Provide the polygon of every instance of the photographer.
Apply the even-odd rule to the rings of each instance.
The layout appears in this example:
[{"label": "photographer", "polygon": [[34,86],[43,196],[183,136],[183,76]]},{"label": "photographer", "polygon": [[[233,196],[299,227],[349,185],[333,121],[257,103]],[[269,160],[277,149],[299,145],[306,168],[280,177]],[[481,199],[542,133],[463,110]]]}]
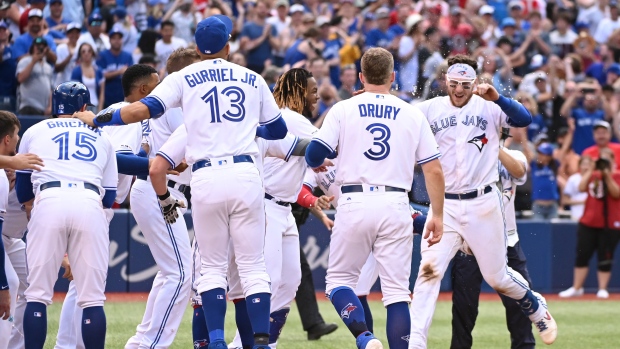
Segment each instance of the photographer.
[{"label": "photographer", "polygon": [[19,85],[19,105],[18,109],[20,115],[51,115],[51,93],[53,89],[53,67],[47,63],[46,59],[49,49],[47,42],[42,36],[34,39],[27,55],[18,62],[16,74]]},{"label": "photographer", "polygon": [[616,161],[617,168],[620,168],[620,144],[611,142],[612,134],[611,126],[608,122],[604,121],[596,121],[592,129],[595,145],[587,148],[583,151],[582,156],[588,156],[596,160],[599,156],[600,149],[610,149],[614,154]]},{"label": "photographer", "polygon": [[600,150],[599,160],[593,161],[589,169],[585,171],[579,186],[579,190],[588,194],[585,204],[584,214],[579,222],[577,233],[577,244],[573,286],[559,293],[560,297],[574,297],[583,295],[583,285],[588,272],[588,262],[596,250],[598,257],[598,279],[599,289],[597,293],[597,298],[609,298],[607,288],[610,278],[614,251],[620,236],[620,173],[617,169],[614,153],[608,147]]}]

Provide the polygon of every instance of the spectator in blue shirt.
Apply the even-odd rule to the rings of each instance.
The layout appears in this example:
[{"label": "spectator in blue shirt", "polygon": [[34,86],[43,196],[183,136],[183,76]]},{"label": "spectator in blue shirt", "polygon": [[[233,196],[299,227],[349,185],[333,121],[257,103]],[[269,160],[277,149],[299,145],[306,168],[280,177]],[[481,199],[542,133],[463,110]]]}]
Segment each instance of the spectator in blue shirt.
[{"label": "spectator in blue shirt", "polygon": [[[613,51],[609,49],[607,45],[600,45],[599,52],[601,61],[593,63],[587,68],[586,72],[586,76],[594,78],[598,80],[599,84],[604,85],[607,83],[607,76],[609,72],[613,72],[620,76],[620,65],[614,63],[614,56]],[[617,66],[613,68],[613,66]]]},{"label": "spectator in blue shirt", "polygon": [[49,49],[47,52],[46,59],[48,63],[53,64],[56,62],[56,45],[51,35],[43,35],[43,14],[41,10],[37,9],[30,9],[28,16],[28,21],[27,32],[15,39],[13,47],[13,53],[18,60],[27,55],[34,39],[38,37],[43,37],[47,42]]},{"label": "spectator in blue shirt", "polygon": [[574,123],[574,134],[573,149],[577,154],[581,154],[583,150],[595,144],[592,131],[592,127],[596,121],[610,119],[613,114],[609,105],[605,98],[601,98],[602,94],[600,85],[593,85],[584,83],[579,85],[569,93],[569,97],[565,101],[560,110],[560,114],[568,119],[568,123]]},{"label": "spectator in blue shirt", "polygon": [[389,9],[382,7],[375,11],[374,15],[376,20],[376,28],[370,30],[366,36],[365,50],[374,47],[381,47],[387,49],[392,52],[399,47],[394,44],[393,40],[395,36],[393,32],[389,30]]},{"label": "spectator in blue shirt", "polygon": [[16,89],[16,77],[15,79],[17,63],[11,46],[9,40],[10,32],[8,28],[8,23],[3,20],[0,20],[0,76],[3,76],[0,80],[0,110],[15,111]]},{"label": "spectator in blue shirt", "polygon": [[548,128],[542,115],[539,113],[538,106],[534,98],[531,94],[524,92],[519,92],[514,98],[521,103],[530,113],[532,116],[532,122],[527,128],[527,137],[529,141],[533,141],[535,137],[541,134],[547,134]]},{"label": "spectator in blue shirt", "polygon": [[49,31],[55,31],[65,33],[67,25],[71,22],[69,20],[63,17],[63,12],[64,8],[62,0],[50,0],[49,7],[50,15],[47,17],[45,19],[48,25]]},{"label": "spectator in blue shirt", "polygon": [[530,165],[532,184],[532,209],[534,213],[534,219],[549,219],[557,217],[558,202],[559,198],[557,179],[557,174],[559,166],[559,162],[553,158],[553,146],[549,143],[544,142],[538,146],[536,159]]},{"label": "spectator in blue shirt", "polygon": [[103,109],[113,104],[124,100],[124,96],[121,79],[123,74],[129,66],[133,65],[133,59],[130,54],[122,50],[122,44],[123,36],[122,32],[116,31],[109,32],[110,45],[110,49],[101,52],[97,61],[97,66],[103,70],[103,76],[105,80],[104,95],[104,100]]},{"label": "spectator in blue shirt", "polygon": [[248,22],[243,26],[240,37],[240,49],[246,52],[248,64],[247,68],[261,75],[265,67],[265,61],[272,61],[272,48],[278,49],[279,41],[276,28],[266,23],[266,19],[269,14],[269,6],[266,0],[259,0],[256,5],[255,12],[255,17],[253,21]]}]

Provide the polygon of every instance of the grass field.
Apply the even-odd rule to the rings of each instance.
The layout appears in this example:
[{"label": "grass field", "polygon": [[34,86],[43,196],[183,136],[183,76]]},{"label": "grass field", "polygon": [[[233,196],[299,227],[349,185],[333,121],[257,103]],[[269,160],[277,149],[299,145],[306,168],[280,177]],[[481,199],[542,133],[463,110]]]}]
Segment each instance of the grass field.
[{"label": "grass field", "polygon": [[[613,300],[600,301],[594,300],[573,300],[569,301],[550,301],[549,306],[559,325],[559,338],[552,347],[566,349],[607,349],[620,348],[620,337],[618,327],[620,315],[620,302]],[[279,343],[279,347],[285,349],[326,349],[355,348],[355,343],[351,335],[341,322],[331,304],[325,301],[319,301],[321,312],[326,321],[337,323],[340,327],[337,331],[314,342],[307,341],[296,309],[292,309],[290,316]],[[477,324],[474,333],[474,348],[510,348],[509,336],[505,324],[504,310],[500,301],[482,301]],[[145,302],[108,302],[105,306],[108,322],[106,348],[122,348],[128,338],[134,334],[135,326],[140,322],[145,306]],[[451,302],[439,301],[429,337],[429,348],[449,348],[451,333]],[[192,348],[191,331],[191,312],[189,306],[174,344],[171,348]],[[371,306],[375,320],[376,335],[387,345],[385,334],[386,312],[379,301],[372,301]],[[58,325],[61,303],[59,302],[50,306],[48,315],[49,323],[48,338],[45,348],[53,348]],[[226,333],[228,340],[234,333],[234,308],[229,302]],[[539,342],[541,347],[545,345]]]}]

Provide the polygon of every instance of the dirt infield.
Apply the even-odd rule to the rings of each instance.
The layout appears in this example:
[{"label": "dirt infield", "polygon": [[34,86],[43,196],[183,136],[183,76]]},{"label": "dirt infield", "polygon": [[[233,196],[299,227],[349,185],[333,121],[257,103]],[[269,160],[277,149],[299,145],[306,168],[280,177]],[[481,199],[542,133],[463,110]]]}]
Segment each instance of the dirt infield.
[{"label": "dirt infield", "polygon": [[[149,293],[118,293],[106,293],[107,301],[110,302],[146,302]],[[581,297],[571,298],[567,299],[561,298],[556,294],[546,294],[544,295],[547,300],[555,301],[588,300],[601,300],[593,293],[591,294],[586,294]],[[499,301],[500,299],[496,293],[481,293],[481,301]],[[452,293],[450,292],[442,292],[439,296],[439,301],[451,301]],[[374,292],[369,295],[369,300],[380,301],[382,296],[380,292]],[[65,297],[65,293],[55,293],[53,301],[61,303]],[[620,301],[620,294],[610,294],[609,301]],[[321,301],[325,301],[327,300],[323,292],[317,292],[317,300]]]}]

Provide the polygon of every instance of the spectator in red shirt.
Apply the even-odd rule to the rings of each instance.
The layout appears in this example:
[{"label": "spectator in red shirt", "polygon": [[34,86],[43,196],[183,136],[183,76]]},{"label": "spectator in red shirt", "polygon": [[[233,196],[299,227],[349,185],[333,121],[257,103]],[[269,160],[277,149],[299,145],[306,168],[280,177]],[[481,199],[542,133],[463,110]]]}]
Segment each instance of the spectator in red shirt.
[{"label": "spectator in red shirt", "polygon": [[473,28],[468,24],[462,22],[462,9],[458,8],[452,8],[451,11],[449,33],[449,35],[452,41],[452,55],[461,54],[468,54],[468,43],[472,36],[473,32]]},{"label": "spectator in red shirt", "polygon": [[559,293],[560,297],[571,297],[583,295],[583,285],[587,275],[589,261],[596,250],[598,255],[598,275],[599,290],[596,297],[603,298],[609,298],[607,287],[610,278],[614,251],[620,236],[620,173],[617,169],[613,152],[608,148],[602,148],[599,160],[593,161],[591,167],[584,172],[579,186],[579,190],[588,194],[585,204],[584,213],[578,224],[577,237],[577,246],[573,286]]},{"label": "spectator in red shirt", "polygon": [[612,133],[610,124],[606,121],[601,120],[594,123],[593,130],[595,145],[591,146],[587,148],[582,152],[582,156],[588,156],[595,160],[599,158],[599,153],[601,149],[607,148],[611,150],[614,154],[617,168],[620,168],[620,144],[611,142],[612,137]]}]

